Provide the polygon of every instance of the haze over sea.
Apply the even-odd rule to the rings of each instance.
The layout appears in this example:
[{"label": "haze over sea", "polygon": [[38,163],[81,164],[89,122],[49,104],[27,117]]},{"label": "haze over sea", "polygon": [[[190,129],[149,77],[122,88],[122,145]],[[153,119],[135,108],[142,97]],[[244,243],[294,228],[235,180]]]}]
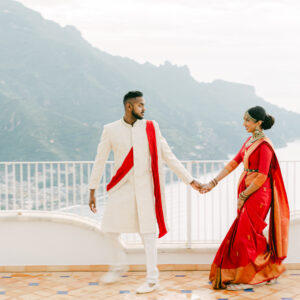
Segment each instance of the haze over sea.
[{"label": "haze over sea", "polygon": [[287,144],[287,146],[283,148],[276,149],[276,151],[278,158],[280,161],[291,160],[300,160],[300,140],[298,140]]}]

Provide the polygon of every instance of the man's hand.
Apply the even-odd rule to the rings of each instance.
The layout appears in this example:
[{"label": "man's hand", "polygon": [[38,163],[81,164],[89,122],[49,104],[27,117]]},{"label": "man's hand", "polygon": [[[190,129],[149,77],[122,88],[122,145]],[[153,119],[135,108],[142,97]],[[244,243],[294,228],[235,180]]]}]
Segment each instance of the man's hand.
[{"label": "man's hand", "polygon": [[191,185],[193,189],[198,190],[196,191],[200,192],[203,186],[201,183],[195,180],[194,180],[189,184]]},{"label": "man's hand", "polygon": [[98,212],[97,211],[96,206],[96,198],[94,194],[95,190],[90,190],[90,195],[89,204],[90,210],[94,213]]}]

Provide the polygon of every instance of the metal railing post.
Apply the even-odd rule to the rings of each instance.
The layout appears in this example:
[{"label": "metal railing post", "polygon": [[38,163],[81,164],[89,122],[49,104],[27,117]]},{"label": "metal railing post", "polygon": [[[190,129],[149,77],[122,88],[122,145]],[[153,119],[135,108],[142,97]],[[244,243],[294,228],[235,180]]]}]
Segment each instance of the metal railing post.
[{"label": "metal railing post", "polygon": [[[187,186],[187,194],[186,205],[186,209],[187,217],[186,215],[187,221],[187,237],[186,246],[189,250],[191,248],[192,242],[191,233],[192,235],[192,206],[191,191],[191,187],[189,186]],[[187,169],[190,174],[192,174],[192,163],[193,162],[189,161],[187,163]]]}]

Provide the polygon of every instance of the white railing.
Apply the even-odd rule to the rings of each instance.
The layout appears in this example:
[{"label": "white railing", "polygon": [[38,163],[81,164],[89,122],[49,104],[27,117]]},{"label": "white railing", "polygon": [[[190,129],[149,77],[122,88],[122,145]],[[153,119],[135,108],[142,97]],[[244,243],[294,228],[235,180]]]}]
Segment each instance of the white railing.
[{"label": "white railing", "polygon": [[[105,186],[111,177],[113,162],[107,162],[106,169],[97,193],[97,201],[98,213],[94,215],[90,212],[88,205],[89,195],[88,184],[93,162],[79,161],[59,162],[6,162],[0,163],[0,204],[1,210],[35,210],[62,211],[73,213],[100,221],[107,197]],[[165,179],[166,183],[167,217],[170,231],[160,242],[170,244],[170,243],[179,244],[189,247],[194,244],[203,243],[219,243],[223,238],[236,215],[236,192],[238,179],[241,172],[241,167],[226,178],[210,193],[202,195],[183,184],[167,167]],[[300,202],[296,197],[300,195],[299,181],[300,177],[300,161],[283,161],[280,162],[292,213],[300,209]],[[183,163],[192,174],[202,182],[208,182],[228,161],[184,161]],[[127,243],[135,244],[140,242],[139,236],[127,233],[124,237]]]}]

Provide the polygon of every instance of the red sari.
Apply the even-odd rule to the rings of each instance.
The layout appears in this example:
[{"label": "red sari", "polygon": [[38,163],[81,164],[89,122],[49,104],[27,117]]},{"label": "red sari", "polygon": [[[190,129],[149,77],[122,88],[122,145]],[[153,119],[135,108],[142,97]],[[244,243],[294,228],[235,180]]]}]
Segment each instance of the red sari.
[{"label": "red sari", "polygon": [[[287,254],[289,222],[289,209],[287,197],[278,161],[273,148],[271,141],[265,137],[251,144],[247,149],[245,143],[237,155],[226,167],[231,173],[243,160],[245,169],[240,178],[238,188],[238,194],[243,191],[252,183],[261,187],[247,199],[238,214],[228,233],[219,248],[211,267],[210,278],[213,288],[218,289],[226,288],[227,284],[235,283],[256,284],[276,278],[282,273],[285,269],[282,263]],[[269,241],[267,241],[262,232],[266,225],[265,219],[268,213],[270,208],[269,237]]]}]

